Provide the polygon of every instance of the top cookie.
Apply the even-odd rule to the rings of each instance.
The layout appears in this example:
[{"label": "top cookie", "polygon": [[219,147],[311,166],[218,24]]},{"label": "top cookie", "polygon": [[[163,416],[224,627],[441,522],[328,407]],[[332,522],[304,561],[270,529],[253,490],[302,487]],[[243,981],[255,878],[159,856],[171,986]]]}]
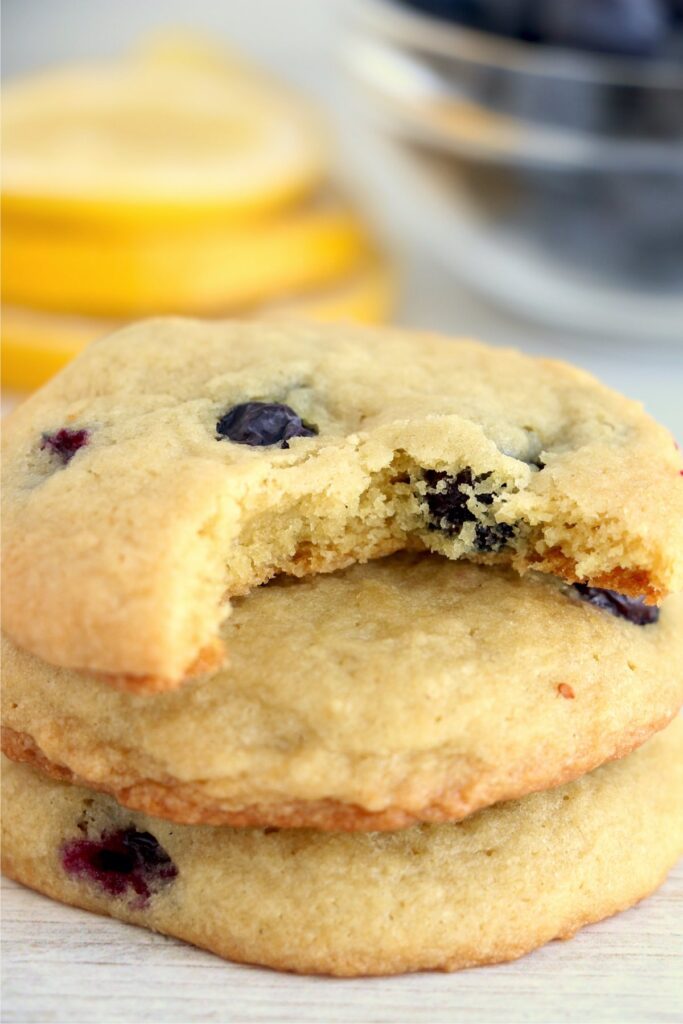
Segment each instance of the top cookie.
[{"label": "top cookie", "polygon": [[683,482],[680,458],[668,433],[647,417],[640,406],[603,387],[590,376],[565,364],[425,334],[287,322],[200,322],[170,319],[142,322],[94,344],[56,378],[15,411],[5,427],[3,627],[16,642],[50,663],[103,673],[134,688],[163,689],[224,660],[218,630],[229,609],[225,600],[279,573],[298,575],[334,569],[407,547],[424,547],[447,555],[530,568],[656,601],[680,584],[683,571]]}]

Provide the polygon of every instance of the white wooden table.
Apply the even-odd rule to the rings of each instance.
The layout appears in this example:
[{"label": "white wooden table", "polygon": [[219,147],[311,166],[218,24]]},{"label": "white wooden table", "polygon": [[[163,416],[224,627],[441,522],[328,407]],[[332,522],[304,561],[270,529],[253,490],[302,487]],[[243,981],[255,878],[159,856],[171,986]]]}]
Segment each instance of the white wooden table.
[{"label": "white wooden table", "polygon": [[566,1022],[574,1024],[680,1023],[683,1018],[683,864],[659,893],[629,912],[584,930],[569,942],[555,942],[516,963],[447,975],[427,974],[385,979],[337,980],[280,975],[266,970],[230,965],[209,954],[170,939],[60,905],[5,880],[2,887],[4,1024],[108,1022],[171,1024],[183,1022],[415,1022],[473,1024],[544,1024]]},{"label": "white wooden table", "polygon": [[[448,1022],[490,1024],[497,1022],[569,1022],[573,1024],[683,1022],[683,863],[657,895],[624,915],[585,930],[569,943],[554,943],[517,963],[447,976],[429,974],[390,979],[339,981],[300,978],[232,965],[180,943],[60,905],[4,880],[2,890],[3,995],[2,1018],[5,1024],[107,1022],[216,1022],[239,1021],[308,1022]],[[7,72],[63,56],[116,51],[145,27],[168,20],[219,31],[336,104],[331,54],[337,42],[335,15],[340,0],[192,0],[156,0],[142,4],[137,0],[15,0],[4,19]],[[495,343],[517,345],[529,351],[570,359],[599,374],[608,383],[644,401],[649,409],[683,439],[683,349],[652,349],[644,324],[643,344],[624,347],[591,339],[570,339],[493,311],[465,292],[424,253],[407,246],[405,298],[400,318],[406,323],[484,337]],[[381,193],[372,204],[381,210]]]}]

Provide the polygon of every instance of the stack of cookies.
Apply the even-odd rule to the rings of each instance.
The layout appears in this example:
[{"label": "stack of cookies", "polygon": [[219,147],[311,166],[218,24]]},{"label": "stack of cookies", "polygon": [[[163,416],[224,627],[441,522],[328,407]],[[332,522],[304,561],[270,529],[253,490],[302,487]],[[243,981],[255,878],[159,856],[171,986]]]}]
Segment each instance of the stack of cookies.
[{"label": "stack of cookies", "polygon": [[54,68],[9,84],[3,95],[2,266],[2,355],[4,385],[30,389],[45,381],[91,341],[134,319],[159,313],[214,317],[264,314],[284,309],[325,319],[383,320],[392,302],[392,276],[359,209],[330,179],[331,151],[326,131],[305,100],[236,57],[184,36],[171,35],[150,41],[126,59]]},{"label": "stack of cookies", "polygon": [[669,725],[683,701],[683,600],[671,594],[683,580],[683,483],[681,459],[669,434],[634,404],[569,365],[436,336],[278,321],[211,322],[164,319],[140,323],[94,344],[14,413],[5,428],[4,489],[4,871],[58,900],[177,936],[231,959],[294,971],[346,975],[455,968],[510,959],[633,904],[659,885],[683,849],[683,721]]}]

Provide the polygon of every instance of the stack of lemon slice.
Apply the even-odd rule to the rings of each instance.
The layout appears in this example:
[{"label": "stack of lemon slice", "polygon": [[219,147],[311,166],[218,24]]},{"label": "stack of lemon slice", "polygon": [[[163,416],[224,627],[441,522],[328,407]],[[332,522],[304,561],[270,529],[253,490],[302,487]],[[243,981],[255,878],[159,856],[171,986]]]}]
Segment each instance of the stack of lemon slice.
[{"label": "stack of lemon slice", "polygon": [[43,382],[90,341],[127,320],[159,314],[217,317],[285,310],[321,318],[384,319],[391,303],[391,275],[354,206],[327,182],[329,148],[316,116],[300,98],[234,60],[194,44],[154,45],[124,61],[55,70],[13,84],[5,91],[2,132],[4,167],[2,187],[2,348],[4,384],[27,388]]}]

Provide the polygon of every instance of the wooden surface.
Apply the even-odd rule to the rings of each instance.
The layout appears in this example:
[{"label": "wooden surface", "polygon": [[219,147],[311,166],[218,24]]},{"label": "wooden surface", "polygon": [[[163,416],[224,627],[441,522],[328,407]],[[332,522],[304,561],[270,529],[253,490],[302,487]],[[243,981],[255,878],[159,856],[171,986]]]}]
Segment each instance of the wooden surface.
[{"label": "wooden surface", "polygon": [[7,881],[3,880],[3,1020],[6,1024],[108,1022],[171,1024],[178,1022],[415,1022],[472,1024],[573,1022],[577,1024],[680,1023],[683,1019],[683,863],[675,870],[662,890],[633,910],[585,930],[568,942],[556,942],[512,964],[449,975],[426,974],[387,979],[334,980],[297,978],[255,968],[232,966],[209,954],[170,939],[60,905]]}]

